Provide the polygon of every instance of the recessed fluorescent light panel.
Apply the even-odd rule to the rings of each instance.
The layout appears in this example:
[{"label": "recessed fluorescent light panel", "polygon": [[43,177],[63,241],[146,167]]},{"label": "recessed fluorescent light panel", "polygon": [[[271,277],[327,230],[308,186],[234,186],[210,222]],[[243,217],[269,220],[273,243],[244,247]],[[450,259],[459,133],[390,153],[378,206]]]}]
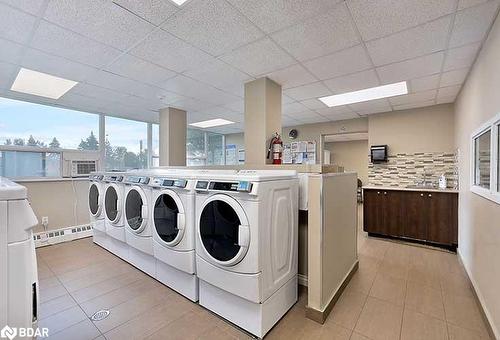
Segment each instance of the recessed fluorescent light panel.
[{"label": "recessed fluorescent light panel", "polygon": [[219,119],[216,119],[208,120],[190,124],[192,126],[198,127],[201,128],[208,128],[225,125],[231,124],[235,123],[233,122],[228,120],[217,118]]},{"label": "recessed fluorescent light panel", "polygon": [[408,93],[407,81],[400,82],[386,85],[361,90],[352,92],[329,96],[319,98],[323,103],[330,107],[338,106],[362,102],[379,99],[396,96],[403,95]]},{"label": "recessed fluorescent light panel", "polygon": [[76,85],[77,82],[54,76],[48,74],[27,69],[21,68],[14,82],[11,87],[12,91],[20,92],[53,99],[58,99]]},{"label": "recessed fluorescent light panel", "polygon": [[183,5],[187,0],[170,0],[179,6]]}]

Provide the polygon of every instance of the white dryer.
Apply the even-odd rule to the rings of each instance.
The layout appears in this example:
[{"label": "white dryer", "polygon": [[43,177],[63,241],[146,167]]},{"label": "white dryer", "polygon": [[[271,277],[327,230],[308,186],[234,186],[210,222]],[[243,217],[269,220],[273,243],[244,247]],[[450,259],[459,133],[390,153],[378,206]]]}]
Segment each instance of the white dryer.
[{"label": "white dryer", "polygon": [[103,177],[103,173],[94,173],[89,176],[88,208],[89,206],[90,220],[90,224],[92,228],[99,231],[104,232],[106,231],[105,226],[105,215],[103,205],[104,190]]},{"label": "white dryer", "polygon": [[104,247],[114,254],[125,260],[128,260],[128,248],[125,237],[125,215],[123,211],[124,205],[124,184],[123,186],[124,173],[119,173],[111,172],[109,173],[105,173],[103,180],[105,189],[104,200],[105,223],[106,233],[108,239]]},{"label": "white dryer", "polygon": [[255,171],[243,170],[234,175],[215,175],[208,179],[198,179],[196,183],[196,245],[197,273],[199,280],[199,303],[258,337],[263,337],[273,326],[293,305],[297,300],[298,194],[298,179],[295,171]]},{"label": "white dryer", "polygon": [[150,184],[152,188],[152,205],[151,214],[153,234],[153,249],[156,260],[156,279],[193,301],[198,301],[198,281],[196,276],[195,261],[194,194],[194,182],[187,171],[183,173],[167,171],[162,176],[153,178]]},{"label": "white dryer", "polygon": [[36,328],[38,312],[39,293],[36,255],[32,230],[38,223],[37,219],[27,199],[27,189],[0,176],[0,329],[7,325],[11,327]]},{"label": "white dryer", "polygon": [[149,275],[154,277],[156,271],[155,264],[155,260],[153,256],[153,243],[150,206],[151,204],[151,187],[149,186],[150,178],[146,172],[134,171],[126,174],[123,182],[125,187],[123,208],[124,212],[125,234],[126,242],[129,246],[129,252],[128,261],[132,264]]}]

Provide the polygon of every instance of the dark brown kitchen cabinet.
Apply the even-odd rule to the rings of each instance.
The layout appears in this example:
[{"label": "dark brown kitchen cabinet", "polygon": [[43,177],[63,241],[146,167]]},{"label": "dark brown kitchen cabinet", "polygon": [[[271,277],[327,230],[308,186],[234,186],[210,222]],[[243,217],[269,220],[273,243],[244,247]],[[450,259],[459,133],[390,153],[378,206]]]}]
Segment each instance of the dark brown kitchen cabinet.
[{"label": "dark brown kitchen cabinet", "polygon": [[455,249],[457,242],[458,198],[458,193],[387,190],[364,189],[364,230],[369,233],[381,236],[399,237],[444,246]]}]

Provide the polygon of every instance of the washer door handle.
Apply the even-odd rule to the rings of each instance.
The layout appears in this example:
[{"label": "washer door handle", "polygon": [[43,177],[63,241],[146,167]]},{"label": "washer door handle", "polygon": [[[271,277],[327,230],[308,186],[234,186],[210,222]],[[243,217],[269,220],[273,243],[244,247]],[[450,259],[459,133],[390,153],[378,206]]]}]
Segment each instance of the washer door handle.
[{"label": "washer door handle", "polygon": [[179,230],[183,230],[185,227],[185,214],[181,213],[177,213],[177,229]]},{"label": "washer door handle", "polygon": [[249,226],[244,225],[240,225],[239,227],[238,240],[238,245],[242,247],[248,248],[250,240],[250,230]]},{"label": "washer door handle", "polygon": [[143,205],[141,209],[141,214],[143,219],[147,219],[148,214],[149,210],[147,206],[145,205]]}]

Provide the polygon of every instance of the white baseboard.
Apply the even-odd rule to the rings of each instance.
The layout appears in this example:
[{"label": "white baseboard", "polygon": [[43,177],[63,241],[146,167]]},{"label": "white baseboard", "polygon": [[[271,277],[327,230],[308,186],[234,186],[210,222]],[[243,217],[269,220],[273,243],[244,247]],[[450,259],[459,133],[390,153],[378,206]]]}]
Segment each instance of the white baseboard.
[{"label": "white baseboard", "polygon": [[33,236],[35,243],[35,248],[61,243],[92,236],[92,227],[88,224],[83,225],[68,227],[36,233]]},{"label": "white baseboard", "polygon": [[302,274],[298,274],[298,284],[304,286],[308,287],[308,278],[307,276]]},{"label": "white baseboard", "polygon": [[477,284],[471,273],[469,269],[465,263],[459,249],[457,249],[457,254],[459,258],[461,263],[464,268],[471,283],[478,300],[489,325],[488,325],[493,333],[496,339],[500,339],[500,331],[496,327],[496,325],[492,322],[493,320],[489,311],[486,306],[484,302],[484,298],[481,292],[478,288]]}]

